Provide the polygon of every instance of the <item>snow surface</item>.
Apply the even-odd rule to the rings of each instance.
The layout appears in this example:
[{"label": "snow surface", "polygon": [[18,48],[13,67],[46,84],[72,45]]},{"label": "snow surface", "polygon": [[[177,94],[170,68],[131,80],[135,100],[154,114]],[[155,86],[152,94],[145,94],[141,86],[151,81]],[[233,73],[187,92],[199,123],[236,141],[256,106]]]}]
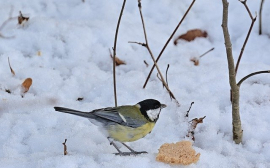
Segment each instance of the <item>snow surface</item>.
[{"label": "snow surface", "polygon": [[[240,109],[244,133],[242,145],[235,145],[232,139],[231,108],[229,97],[229,89],[227,61],[221,25],[222,19],[222,1],[198,0],[175,35],[179,35],[191,29],[198,28],[208,31],[209,38],[199,38],[191,42],[181,41],[175,47],[171,41],[158,63],[164,75],[168,63],[170,66],[168,76],[169,86],[182,106],[178,107],[170,98],[154,72],[146,88],[141,89],[151,67],[145,67],[144,60],[152,66],[152,61],[146,49],[138,45],[128,43],[128,41],[144,42],[143,32],[136,0],[127,1],[119,32],[117,51],[118,57],[128,64],[117,67],[118,105],[134,104],[148,98],[154,98],[168,105],[161,113],[160,118],[151,134],[140,140],[128,144],[136,150],[147,150],[148,154],[124,157],[112,155],[116,151],[95,125],[91,124],[87,119],[60,113],[54,111],[53,106],[63,106],[85,111],[89,111],[98,108],[114,106],[112,75],[112,63],[108,49],[113,46],[114,35],[122,1],[88,0],[67,0],[63,1],[49,0],[22,1],[2,0],[0,4],[0,24],[7,19],[13,5],[13,17],[18,16],[19,11],[30,16],[30,21],[23,26],[18,25],[16,19],[8,23],[0,33],[6,36],[16,36],[11,39],[0,38],[0,168],[26,168],[47,167],[70,168],[81,167],[136,168],[153,167],[168,168],[173,166],[155,161],[158,149],[164,143],[170,143],[184,140],[188,129],[188,121],[184,116],[191,102],[196,102],[191,110],[189,119],[206,116],[204,123],[199,125],[195,132],[196,140],[193,147],[202,155],[197,163],[185,167],[216,168],[250,167],[263,168],[270,167],[270,75],[262,74],[248,79],[241,85]],[[172,0],[142,0],[142,6],[150,47],[156,57],[191,2],[191,0],[180,1]],[[270,37],[270,1],[265,1],[263,12],[263,35],[258,36],[258,20],[256,21],[242,59],[237,76],[238,80],[251,72],[270,69]],[[229,29],[232,41],[234,58],[237,59],[250,25],[251,21],[245,7],[238,1],[230,0],[229,13]],[[28,77],[33,78],[33,85],[22,99],[19,85]],[[213,51],[201,59],[199,66],[194,66],[189,59],[200,55],[212,47],[216,47]],[[253,15],[259,11],[260,1],[247,1]],[[64,156],[62,142],[67,138],[68,155]],[[16,75],[12,76],[8,64],[8,56]],[[83,101],[76,101],[78,97],[84,97]],[[7,93],[4,89],[9,89],[12,93]],[[40,50],[41,56],[37,56]]]}]

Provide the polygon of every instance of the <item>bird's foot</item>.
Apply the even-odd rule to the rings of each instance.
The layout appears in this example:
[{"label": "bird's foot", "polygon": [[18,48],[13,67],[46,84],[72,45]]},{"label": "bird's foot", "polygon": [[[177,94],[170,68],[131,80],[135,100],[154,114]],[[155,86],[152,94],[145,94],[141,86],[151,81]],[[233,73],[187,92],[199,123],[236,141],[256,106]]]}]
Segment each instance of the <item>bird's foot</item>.
[{"label": "bird's foot", "polygon": [[133,151],[131,152],[124,152],[114,153],[115,155],[126,156],[134,155],[135,156],[136,155],[142,154],[146,153],[145,154],[148,152],[144,151],[136,152],[138,151]]}]

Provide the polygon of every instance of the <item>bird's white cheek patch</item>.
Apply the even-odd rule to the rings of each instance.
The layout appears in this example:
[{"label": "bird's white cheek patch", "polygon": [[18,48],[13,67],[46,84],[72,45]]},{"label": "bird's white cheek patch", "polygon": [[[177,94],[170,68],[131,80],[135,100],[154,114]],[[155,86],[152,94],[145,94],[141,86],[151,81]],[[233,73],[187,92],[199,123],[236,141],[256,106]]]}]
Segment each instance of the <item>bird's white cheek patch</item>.
[{"label": "bird's white cheek patch", "polygon": [[147,114],[151,121],[153,121],[157,119],[161,109],[159,107],[158,109],[150,110],[146,111]]}]

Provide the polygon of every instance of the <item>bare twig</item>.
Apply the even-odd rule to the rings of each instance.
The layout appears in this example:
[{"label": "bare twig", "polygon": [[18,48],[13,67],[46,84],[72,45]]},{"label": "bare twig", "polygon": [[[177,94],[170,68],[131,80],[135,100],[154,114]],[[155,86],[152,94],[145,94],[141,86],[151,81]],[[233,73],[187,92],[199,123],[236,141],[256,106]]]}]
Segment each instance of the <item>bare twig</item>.
[{"label": "bare twig", "polygon": [[259,35],[263,34],[262,33],[262,12],[264,0],[261,0],[260,8],[259,13]]},{"label": "bare twig", "polygon": [[167,78],[168,74],[168,70],[170,65],[168,63],[166,71],[166,82],[169,87],[168,83],[168,79]]},{"label": "bare twig", "polygon": [[156,62],[152,52],[149,46],[147,35],[145,27],[145,25],[143,17],[141,8],[142,8],[141,4],[141,0],[138,0],[138,5],[141,18],[144,34],[145,40],[145,45],[147,46],[145,46],[147,49],[151,57],[158,72],[163,84],[169,93],[170,97],[174,99],[178,105],[180,105],[178,101],[176,99],[172,92],[170,90],[164,79],[162,74]]},{"label": "bare twig", "polygon": [[144,60],[144,62],[147,68],[149,65],[145,60]]},{"label": "bare twig", "polygon": [[254,72],[246,76],[240,80],[237,84],[238,87],[240,87],[242,83],[243,82],[250,77],[258,74],[266,73],[270,73],[270,70],[265,70],[267,71],[260,71]]},{"label": "bare twig", "polygon": [[242,138],[243,132],[241,125],[241,122],[239,110],[239,88],[236,83],[235,71],[234,64],[233,56],[232,51],[232,46],[228,29],[228,10],[229,2],[228,4],[227,0],[222,0],[223,4],[223,15],[222,26],[224,37],[226,50],[227,56],[228,65],[229,73],[229,81],[231,89],[232,105],[232,114],[233,136],[233,140],[234,140],[236,144],[238,144],[242,142]]},{"label": "bare twig", "polygon": [[114,95],[115,103],[115,107],[117,107],[117,97],[116,82],[116,66],[115,68],[116,64],[115,62],[116,58],[116,54],[117,40],[119,28],[120,24],[124,9],[126,1],[127,0],[123,0],[123,2],[121,10],[118,21],[116,29],[114,42],[113,53],[113,74],[114,90]]},{"label": "bare twig", "polygon": [[7,24],[9,22],[12,20],[18,18],[16,17],[12,17],[13,9],[13,7],[11,7],[8,19],[4,21],[0,27],[0,37],[8,39],[16,37],[14,36],[4,36],[1,32],[3,29]]},{"label": "bare twig", "polygon": [[138,44],[144,47],[146,47],[146,44],[144,43],[138,42],[130,41],[127,43],[133,43]]},{"label": "bare twig", "polygon": [[251,19],[253,19],[253,17],[246,3],[248,1],[246,0],[242,0],[244,1],[239,0],[245,7]]},{"label": "bare twig", "polygon": [[8,61],[11,73],[13,74],[14,77],[15,75],[15,71],[12,69],[9,58],[8,56]]},{"label": "bare twig", "polygon": [[214,50],[214,47],[212,48],[200,56],[198,57],[201,58],[210,52]]},{"label": "bare twig", "polygon": [[241,59],[246,45],[248,40],[254,24],[256,20],[257,16],[257,14],[253,19],[253,17],[246,3],[247,0],[244,1],[239,1],[246,7],[248,14],[249,12],[249,15],[251,19],[252,20],[251,25],[250,27],[247,35],[243,45],[241,49],[241,51],[238,58],[235,70],[235,76],[237,73],[240,62]]},{"label": "bare twig", "polygon": [[68,154],[67,150],[67,146],[66,145],[67,139],[65,139],[64,143],[62,143],[64,146],[64,155],[67,155]]},{"label": "bare twig", "polygon": [[164,85],[161,78],[160,79],[158,72],[157,75],[158,80],[159,79],[163,86],[164,88]]},{"label": "bare twig", "polygon": [[189,110],[187,112],[186,117],[189,117],[189,113],[193,104],[195,103],[193,101],[190,105]]},{"label": "bare twig", "polygon": [[[183,21],[192,7],[196,0],[193,0],[189,7],[182,18],[178,24],[169,38],[162,49],[157,58],[155,62],[159,62],[158,61],[166,48],[169,43],[176,32]],[[155,64],[154,64],[151,69],[145,82],[143,86],[143,88],[145,88],[150,77],[155,67]]]},{"label": "bare twig", "polygon": [[200,61],[199,60],[204,56],[213,50],[215,49],[213,48],[209,50],[197,58],[198,57],[193,57],[189,60],[194,63],[195,66],[198,66]]}]

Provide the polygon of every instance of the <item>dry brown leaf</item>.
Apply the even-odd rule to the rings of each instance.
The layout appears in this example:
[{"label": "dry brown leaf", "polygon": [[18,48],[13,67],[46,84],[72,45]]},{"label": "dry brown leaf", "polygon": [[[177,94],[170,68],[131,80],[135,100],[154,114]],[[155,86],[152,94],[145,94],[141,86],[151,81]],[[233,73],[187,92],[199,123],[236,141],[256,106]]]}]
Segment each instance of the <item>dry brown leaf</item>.
[{"label": "dry brown leaf", "polygon": [[[116,66],[123,65],[127,64],[126,63],[118,58],[119,57],[115,56],[115,62]],[[110,56],[113,60],[113,56],[110,49],[109,48]]]},{"label": "dry brown leaf", "polygon": [[41,51],[38,51],[37,54],[39,56],[43,55],[42,54]]},{"label": "dry brown leaf", "polygon": [[203,119],[207,116],[203,116],[205,117],[202,117],[198,119],[199,118],[194,118],[194,119],[189,122],[191,122],[189,130],[187,135],[185,136],[190,137],[191,137],[192,140],[195,141],[195,137],[194,136],[195,132],[194,132],[196,128],[199,123],[203,123]]},{"label": "dry brown leaf", "polygon": [[29,78],[25,79],[25,80],[22,84],[23,93],[29,92],[28,91],[32,84],[32,79],[30,78]]},{"label": "dry brown leaf", "polygon": [[198,66],[199,64],[199,59],[194,57],[189,60],[194,63],[195,66]]},{"label": "dry brown leaf", "polygon": [[196,155],[196,151],[192,148],[192,143],[189,141],[180,141],[182,142],[172,143],[166,143],[161,146],[159,150],[159,152],[156,158],[157,161],[159,161],[171,164],[177,164],[188,165],[194,163],[195,163],[199,160],[200,154],[201,153],[197,153]]},{"label": "dry brown leaf", "polygon": [[10,64],[9,58],[8,56],[8,61],[11,72],[13,75],[14,76],[15,76],[15,72],[12,68]]},{"label": "dry brown leaf", "polygon": [[115,60],[116,66],[123,65],[127,64],[126,63],[118,58],[119,57],[115,57]]},{"label": "dry brown leaf", "polygon": [[174,42],[175,45],[177,45],[177,41],[180,39],[182,39],[188,41],[192,41],[196,38],[198,37],[202,37],[206,38],[208,34],[207,33],[206,31],[203,31],[199,29],[195,29],[187,31],[187,33],[180,35]]},{"label": "dry brown leaf", "polygon": [[25,17],[23,16],[21,11],[20,10],[20,15],[18,17],[18,22],[20,25],[23,24],[23,23],[28,21],[29,19],[29,17]]}]

